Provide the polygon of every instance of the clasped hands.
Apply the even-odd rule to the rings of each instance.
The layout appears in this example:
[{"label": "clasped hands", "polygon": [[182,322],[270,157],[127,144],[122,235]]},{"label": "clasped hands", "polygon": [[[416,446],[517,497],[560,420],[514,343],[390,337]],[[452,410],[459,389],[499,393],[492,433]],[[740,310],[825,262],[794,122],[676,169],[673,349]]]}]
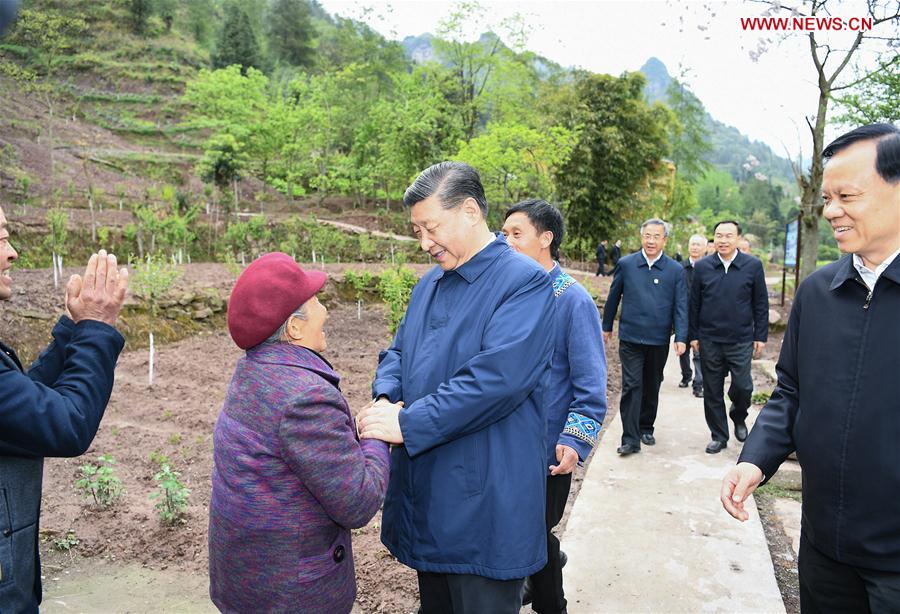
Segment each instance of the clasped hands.
[{"label": "clasped hands", "polygon": [[361,439],[378,439],[391,444],[403,444],[403,437],[399,422],[399,414],[404,405],[402,401],[391,403],[387,398],[382,396],[366,405],[356,417],[358,434]]}]

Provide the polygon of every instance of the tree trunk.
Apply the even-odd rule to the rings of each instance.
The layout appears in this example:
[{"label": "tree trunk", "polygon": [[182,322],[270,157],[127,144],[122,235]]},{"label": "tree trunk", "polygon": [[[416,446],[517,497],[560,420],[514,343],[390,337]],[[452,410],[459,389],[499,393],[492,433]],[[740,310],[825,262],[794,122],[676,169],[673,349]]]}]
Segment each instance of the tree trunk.
[{"label": "tree trunk", "polygon": [[828,102],[830,94],[830,88],[822,74],[819,85],[819,97],[816,122],[812,128],[813,146],[812,158],[808,181],[801,189],[802,232],[800,250],[800,271],[799,282],[803,280],[815,271],[818,251],[819,237],[818,228],[824,209],[821,199],[823,172],[822,152],[824,148],[824,135]]}]

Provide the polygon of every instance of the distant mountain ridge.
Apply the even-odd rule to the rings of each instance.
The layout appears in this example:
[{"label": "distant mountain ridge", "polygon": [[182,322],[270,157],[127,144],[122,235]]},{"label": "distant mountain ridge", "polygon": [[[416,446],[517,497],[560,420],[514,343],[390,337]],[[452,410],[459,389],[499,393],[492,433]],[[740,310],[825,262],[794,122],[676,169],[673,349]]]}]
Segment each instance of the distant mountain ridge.
[{"label": "distant mountain ridge", "polygon": [[[707,111],[706,122],[713,148],[707,160],[715,167],[730,174],[737,180],[747,175],[744,166],[749,156],[753,156],[759,163],[753,170],[784,182],[789,186],[793,186],[794,182],[790,161],[774,153],[767,144],[757,141],[753,141],[734,127],[725,124],[715,119]],[[654,57],[650,57],[639,70],[646,76],[645,96],[650,103],[660,101],[668,103],[666,92],[673,78],[662,61]],[[424,63],[438,59],[433,44],[434,37],[430,32],[417,36],[407,36],[401,43],[408,58],[417,63]],[[543,57],[535,55],[533,62],[542,76],[565,70],[557,64]],[[493,35],[486,33],[481,36],[483,40]]]}]

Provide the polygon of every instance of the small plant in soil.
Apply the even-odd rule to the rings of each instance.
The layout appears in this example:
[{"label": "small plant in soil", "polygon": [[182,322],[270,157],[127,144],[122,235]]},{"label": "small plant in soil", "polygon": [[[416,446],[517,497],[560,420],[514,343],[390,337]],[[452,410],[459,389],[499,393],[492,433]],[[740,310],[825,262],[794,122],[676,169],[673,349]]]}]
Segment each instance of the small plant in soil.
[{"label": "small plant in soil", "polygon": [[70,529],[66,532],[65,536],[53,539],[53,548],[60,552],[67,552],[79,544],[80,540],[76,536],[74,529]]},{"label": "small plant in soil", "polygon": [[157,482],[159,490],[149,496],[153,500],[157,500],[155,508],[164,524],[173,525],[185,522],[183,515],[187,508],[190,491],[179,479],[180,473],[172,470],[168,464],[163,464],[160,471],[153,478]]},{"label": "small plant in soil", "polygon": [[393,335],[396,331],[405,313],[413,288],[418,280],[414,270],[405,266],[398,267],[386,270],[381,274],[378,284],[378,290],[388,309],[388,319],[389,331]]},{"label": "small plant in soil", "polygon": [[148,378],[148,386],[152,388],[154,377],[154,357],[155,351],[153,331],[153,323],[157,319],[159,302],[161,298],[174,284],[181,274],[174,266],[167,264],[165,258],[148,255],[145,260],[137,263],[131,282],[131,286],[134,293],[148,302],[150,314]]},{"label": "small plant in soil", "polygon": [[168,464],[169,460],[167,456],[164,454],[157,448],[150,453],[149,458],[150,462],[157,465],[161,466]]},{"label": "small plant in soil", "polygon": [[771,391],[757,391],[753,393],[751,399],[753,404],[757,404],[762,405],[768,402],[771,396]]},{"label": "small plant in soil", "polygon": [[81,466],[81,476],[75,483],[75,488],[86,496],[90,495],[97,506],[104,508],[112,506],[123,494],[123,487],[120,478],[116,475],[114,467],[116,461],[109,455],[103,455],[98,458],[98,464],[88,463]]}]

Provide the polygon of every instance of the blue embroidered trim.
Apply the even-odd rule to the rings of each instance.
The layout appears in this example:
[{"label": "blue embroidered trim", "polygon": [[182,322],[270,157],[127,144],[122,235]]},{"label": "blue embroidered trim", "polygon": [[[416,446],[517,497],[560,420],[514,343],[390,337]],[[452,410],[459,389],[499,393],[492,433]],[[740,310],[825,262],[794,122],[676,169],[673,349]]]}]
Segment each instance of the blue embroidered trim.
[{"label": "blue embroidered trim", "polygon": [[569,412],[563,432],[586,442],[592,446],[596,444],[600,429],[600,427],[595,420],[574,412]]},{"label": "blue embroidered trim", "polygon": [[553,289],[555,297],[559,297],[565,290],[577,281],[569,275],[563,272],[553,280]]}]

